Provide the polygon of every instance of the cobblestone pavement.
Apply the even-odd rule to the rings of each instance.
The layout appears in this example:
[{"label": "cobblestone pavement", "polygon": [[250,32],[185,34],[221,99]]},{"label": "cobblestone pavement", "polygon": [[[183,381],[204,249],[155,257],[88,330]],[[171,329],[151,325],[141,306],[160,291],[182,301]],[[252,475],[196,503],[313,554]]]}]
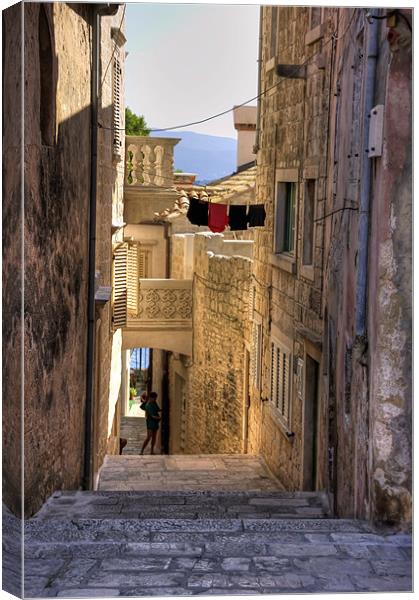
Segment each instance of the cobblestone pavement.
[{"label": "cobblestone pavement", "polygon": [[[25,597],[79,597],[227,595],[240,595],[330,592],[397,592],[412,590],[411,563],[412,536],[374,529],[365,522],[330,518],[326,496],[322,493],[288,492],[281,490],[255,457],[248,457],[247,467],[254,464],[258,475],[242,472],[243,464],[237,457],[214,456],[208,457],[128,457],[108,457],[104,473],[113,474],[108,483],[122,476],[122,484],[131,479],[130,469],[137,471],[151,464],[147,491],[56,492],[37,515],[25,522]],[[17,589],[20,548],[15,538],[20,524],[9,512],[3,511],[3,587],[7,590]],[[215,482],[223,479],[243,486],[233,491],[208,489]],[[265,481],[261,474],[265,472],[274,489],[249,490],[249,481]],[[206,491],[194,491],[190,486],[206,473]],[[158,481],[170,482],[171,489],[151,489]],[[181,477],[187,470],[185,465],[189,465],[189,491],[182,489],[187,480]],[[219,480],[212,477],[220,468]],[[171,480],[167,473],[176,473]]]},{"label": "cobblestone pavement", "polygon": [[131,455],[113,456],[108,455],[101,470],[99,485],[99,491],[174,490],[180,491],[197,490],[230,490],[235,491],[256,490],[275,491],[284,487],[272,476],[262,458],[252,455],[153,455],[135,456]]}]

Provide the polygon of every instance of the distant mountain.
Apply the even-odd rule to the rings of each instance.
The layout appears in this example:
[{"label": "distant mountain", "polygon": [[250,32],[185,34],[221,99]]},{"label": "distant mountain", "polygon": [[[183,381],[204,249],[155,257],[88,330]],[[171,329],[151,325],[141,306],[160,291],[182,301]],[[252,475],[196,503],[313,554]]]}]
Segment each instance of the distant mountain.
[{"label": "distant mountain", "polygon": [[235,139],[201,134],[188,131],[169,131],[171,132],[152,133],[152,137],[162,137],[181,138],[181,141],[174,147],[174,168],[187,172],[197,174],[197,182],[202,183],[207,183],[233,173],[236,169],[236,159],[237,143]]}]

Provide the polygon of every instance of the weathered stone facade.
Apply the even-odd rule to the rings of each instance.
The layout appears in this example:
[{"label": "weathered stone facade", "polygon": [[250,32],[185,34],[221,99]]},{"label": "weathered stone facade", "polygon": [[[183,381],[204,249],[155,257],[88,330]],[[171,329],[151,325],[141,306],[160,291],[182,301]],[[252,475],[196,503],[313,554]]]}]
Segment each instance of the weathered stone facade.
[{"label": "weathered stone facade", "polygon": [[[394,522],[409,522],[411,481],[410,432],[411,385],[410,381],[411,273],[410,217],[411,171],[411,98],[409,29],[404,19],[396,14],[395,23],[372,19],[368,23],[364,10],[281,7],[262,8],[261,91],[268,90],[260,101],[257,200],[265,202],[267,217],[266,229],[256,232],[254,258],[255,312],[263,328],[263,359],[260,390],[251,387],[249,449],[261,452],[288,489],[325,489],[331,494],[336,514]],[[377,72],[373,76],[372,106],[384,105],[384,139],[382,156],[374,146],[370,152],[378,158],[365,157],[369,128],[365,105],[374,51],[369,50],[373,35],[378,35]],[[282,387],[290,401],[286,412],[277,412],[272,392],[285,371],[273,368],[279,355],[291,378]],[[374,162],[369,209],[362,204],[369,193],[368,172]],[[362,241],[365,213],[370,215],[369,239]],[[363,293],[360,284],[363,275],[362,256],[369,252]],[[405,108],[402,123],[394,117],[396,103]],[[360,325],[364,303],[368,309],[363,329]],[[280,212],[283,205],[292,213]],[[391,354],[397,344],[397,358]]]},{"label": "weathered stone facade", "polygon": [[[6,134],[4,182],[4,320],[3,423],[4,439],[3,450],[5,502],[16,514],[21,512],[22,491],[25,498],[24,515],[32,515],[57,488],[78,489],[82,485],[85,465],[86,401],[89,253],[89,212],[91,203],[92,129],[92,35],[95,7],[88,4],[44,3],[27,3],[5,10],[4,110]],[[114,167],[103,134],[98,153],[97,269],[101,271],[100,285],[111,285],[112,203],[121,202],[122,166]],[[105,404],[102,417],[96,418],[94,436],[104,442],[99,461],[104,459],[120,385],[109,374],[110,368],[120,376],[120,363],[109,355],[112,344],[110,308],[106,307],[96,325],[102,323],[104,334],[95,358],[96,376],[101,382]],[[114,17],[101,16],[102,31],[101,68],[103,77],[112,52],[111,27],[119,28],[123,7]],[[104,77],[100,118],[106,127],[113,103],[108,92],[112,69]],[[24,140],[20,139],[19,121],[22,92],[24,100]],[[19,346],[20,313],[24,310],[24,347]],[[20,489],[22,473],[20,462],[22,441],[24,450],[24,490]],[[19,57],[22,28],[24,39],[24,74]],[[23,180],[25,187],[24,205],[18,194]],[[21,272],[24,285],[23,307],[19,277]],[[115,451],[117,445],[113,440],[108,450]],[[119,436],[114,422],[114,439]]]},{"label": "weathered stone facade", "polygon": [[[119,70],[119,82],[121,93],[119,100],[120,120],[119,127],[124,128],[124,100],[122,92],[125,79],[124,16],[124,7],[120,6],[116,14],[101,17],[100,71],[102,78],[100,88],[98,114],[99,121],[104,127],[99,129],[98,134],[97,213],[96,218],[96,254],[95,261],[97,278],[101,286],[112,286],[113,256],[112,248],[123,242],[123,228],[117,229],[123,222],[123,194],[125,170],[124,164],[125,138],[122,132],[119,155],[114,152],[113,112],[114,100],[115,56]],[[100,467],[106,454],[119,453],[119,429],[122,395],[122,332],[120,328],[115,329],[112,322],[113,306],[108,302],[96,312],[95,369],[93,435],[93,469],[92,478],[95,486]]]}]

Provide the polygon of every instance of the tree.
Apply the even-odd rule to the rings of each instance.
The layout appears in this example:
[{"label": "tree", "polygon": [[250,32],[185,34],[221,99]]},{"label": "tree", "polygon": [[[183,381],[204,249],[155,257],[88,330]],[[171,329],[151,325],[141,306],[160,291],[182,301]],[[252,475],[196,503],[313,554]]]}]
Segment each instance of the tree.
[{"label": "tree", "polygon": [[126,107],[125,114],[125,131],[126,135],[149,136],[150,130],[147,126],[144,116],[140,115],[140,116],[137,115],[128,108],[130,107]]}]

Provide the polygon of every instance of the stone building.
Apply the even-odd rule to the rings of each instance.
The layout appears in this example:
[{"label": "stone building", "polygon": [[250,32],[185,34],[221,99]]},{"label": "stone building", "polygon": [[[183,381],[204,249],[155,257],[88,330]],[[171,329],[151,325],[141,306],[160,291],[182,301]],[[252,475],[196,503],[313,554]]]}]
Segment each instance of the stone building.
[{"label": "stone building", "polygon": [[[123,42],[123,6],[55,3],[19,3],[3,12],[4,145],[3,248],[3,499],[16,514],[32,515],[55,490],[90,487],[106,451],[114,452],[119,435],[114,415],[119,392],[120,369],[114,351],[120,347],[120,337],[112,324],[110,291],[112,267],[112,220],[118,221],[122,199],[122,163],[124,137],[119,130],[115,139],[105,128],[97,133],[99,120],[103,127],[122,128]],[[21,453],[22,441],[24,449],[24,465]],[[24,490],[20,486],[24,471]],[[109,376],[110,364],[116,366]],[[20,70],[23,58],[25,71]]]},{"label": "stone building", "polygon": [[[291,7],[270,7],[261,8],[260,100],[257,136],[257,199],[267,206],[267,227],[256,232],[254,252],[254,354],[261,357],[256,366],[256,376],[250,387],[249,428],[249,450],[263,455],[288,489],[320,489],[329,491],[337,515],[395,522],[409,522],[411,506],[411,229],[411,16],[409,11],[394,11],[386,18],[383,10]],[[395,106],[404,107],[399,119],[395,117]]]}]

